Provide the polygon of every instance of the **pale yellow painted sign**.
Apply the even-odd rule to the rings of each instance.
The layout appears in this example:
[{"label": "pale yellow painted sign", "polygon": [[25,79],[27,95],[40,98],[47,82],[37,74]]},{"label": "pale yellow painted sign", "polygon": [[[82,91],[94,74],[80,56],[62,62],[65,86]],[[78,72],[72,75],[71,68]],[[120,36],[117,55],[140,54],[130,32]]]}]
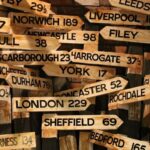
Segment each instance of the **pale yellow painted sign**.
[{"label": "pale yellow painted sign", "polygon": [[42,65],[54,63],[57,64],[62,65],[70,63],[70,56],[69,52],[65,51],[49,51],[51,52],[45,51],[6,51],[2,50],[0,54],[0,62],[2,63],[6,63],[10,65]]},{"label": "pale yellow painted sign", "polygon": [[148,150],[150,149],[150,146],[148,142],[135,139],[131,138],[128,137],[120,134],[114,134],[107,132],[99,130],[95,130],[91,132],[89,136],[89,140],[91,143],[106,147],[106,148],[114,150],[135,150],[139,149]]},{"label": "pale yellow painted sign", "polygon": [[97,82],[90,84],[84,86],[84,87],[73,89],[68,90],[59,92],[54,95],[58,95],[65,96],[69,95],[71,96],[72,94],[76,96],[87,98],[89,98],[97,96],[104,95],[109,93],[113,93],[114,92],[119,91],[125,88],[128,82],[128,81],[120,77],[116,77],[114,78],[102,81]]},{"label": "pale yellow painted sign", "polygon": [[111,129],[109,130],[114,130],[121,126],[123,122],[118,116],[114,115],[76,115],[78,116],[72,115],[58,115],[60,116],[53,114],[44,114],[42,118],[43,122],[42,123],[42,129],[62,130],[84,130],[101,129],[106,130]]},{"label": "pale yellow painted sign", "polygon": [[104,39],[108,40],[119,41],[129,42],[140,43],[145,43],[149,44],[150,42],[150,38],[149,40],[150,34],[150,30],[136,29],[125,27],[119,27],[111,26],[107,26],[103,28],[100,32],[100,33]]},{"label": "pale yellow painted sign", "polygon": [[46,91],[50,91],[52,88],[52,83],[50,79],[47,79],[38,77],[34,77],[27,75],[23,75],[12,73],[11,73],[7,76],[6,80],[11,87],[13,88],[22,89],[31,90]]},{"label": "pale yellow painted sign", "polygon": [[100,65],[112,66],[121,67],[135,68],[137,69],[142,67],[143,63],[143,56],[139,55],[131,54],[127,54],[111,52],[103,52],[99,51],[85,50],[75,49],[70,52],[71,57],[71,61],[77,63],[89,64]]},{"label": "pale yellow painted sign", "polygon": [[95,11],[91,11],[87,12],[85,16],[90,23],[106,24],[119,25],[127,25],[144,26],[150,26],[150,17],[148,15],[138,14],[140,13],[135,13],[130,11],[120,10],[110,10],[112,9],[105,7],[107,8],[101,9],[99,9]]},{"label": "pale yellow painted sign", "polygon": [[87,99],[83,99],[78,97],[14,97],[13,100],[13,112],[51,112],[68,111],[83,111],[87,109],[90,105],[90,103]]},{"label": "pale yellow painted sign", "polygon": [[76,78],[84,78],[91,79],[104,80],[115,76],[116,72],[116,70],[115,68],[105,67],[94,66],[86,65],[75,64],[63,65],[47,64],[49,65],[46,65],[42,68],[45,73],[49,76],[67,77]]},{"label": "pale yellow painted sign", "polygon": [[65,29],[69,30],[80,29],[84,23],[80,18],[79,16],[74,16],[62,15],[58,15],[52,14],[47,17],[41,16],[37,16],[33,14],[16,13],[10,13],[9,15],[11,19],[11,24],[16,26],[29,27],[46,28],[51,29],[49,28],[56,29]]},{"label": "pale yellow painted sign", "polygon": [[133,103],[143,101],[149,100],[150,98],[150,85],[143,85],[141,86],[140,86],[124,90],[118,92],[110,95],[109,98],[109,106],[108,104],[109,109],[115,109],[119,106],[121,105]]}]

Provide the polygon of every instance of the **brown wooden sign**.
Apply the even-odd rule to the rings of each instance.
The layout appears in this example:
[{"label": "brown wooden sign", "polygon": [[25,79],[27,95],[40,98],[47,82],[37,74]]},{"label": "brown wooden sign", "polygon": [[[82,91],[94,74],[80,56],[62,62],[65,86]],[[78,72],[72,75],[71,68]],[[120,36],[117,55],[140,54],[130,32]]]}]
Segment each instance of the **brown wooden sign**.
[{"label": "brown wooden sign", "polygon": [[11,29],[10,24],[10,18],[2,17],[0,17],[0,32],[4,32],[9,33],[10,31],[10,27]]},{"label": "brown wooden sign", "polygon": [[87,109],[90,105],[90,103],[87,99],[83,99],[76,97],[14,97],[13,100],[13,112],[51,112],[68,111],[83,111]]},{"label": "brown wooden sign", "polygon": [[37,0],[2,0],[1,2],[0,0],[0,5],[8,7],[19,10],[27,12],[32,13],[39,15],[43,15],[46,16],[44,15],[48,16],[51,11],[50,12],[51,4],[41,1]]},{"label": "brown wooden sign", "polygon": [[36,140],[35,133],[33,132],[28,132],[26,133],[12,134],[8,134],[0,135],[0,139],[1,143],[0,146],[0,150],[4,150],[17,149],[35,148],[36,146]]},{"label": "brown wooden sign", "polygon": [[119,149],[128,150],[134,150],[138,149],[149,150],[150,146],[148,142],[135,139],[130,138],[120,134],[114,134],[107,132],[106,132],[99,130],[95,130],[90,133],[89,140],[91,143],[106,147],[106,148],[116,150],[121,150]]},{"label": "brown wooden sign", "polygon": [[91,79],[104,80],[115,76],[116,72],[116,70],[115,68],[105,67],[92,66],[86,65],[72,64],[66,65],[62,65],[48,64],[50,65],[46,65],[42,68],[45,73],[49,76],[67,77],[76,78],[84,78]]},{"label": "brown wooden sign", "polygon": [[5,85],[0,85],[0,100],[8,100],[10,96],[10,87]]},{"label": "brown wooden sign", "polygon": [[47,79],[38,77],[34,77],[26,75],[22,75],[13,73],[11,73],[7,76],[6,80],[11,87],[14,88],[21,89],[32,90],[45,91],[49,91],[52,87],[52,83],[50,79]]},{"label": "brown wooden sign", "polygon": [[0,48],[12,49],[27,50],[46,50],[50,51],[51,50],[55,50],[60,46],[59,42],[55,38],[47,37],[27,36],[29,35],[10,35],[0,34]]},{"label": "brown wooden sign", "polygon": [[139,1],[133,0],[109,0],[110,4],[116,7],[119,7],[120,8],[129,10],[134,11],[136,12],[150,15],[150,2],[147,0],[137,0]]},{"label": "brown wooden sign", "polygon": [[124,90],[118,92],[114,94],[111,94],[109,97],[109,109],[115,109],[120,105],[128,104],[137,102],[149,100],[150,98],[150,85],[142,85],[144,86],[140,86]]},{"label": "brown wooden sign", "polygon": [[96,11],[91,11],[87,12],[85,16],[91,24],[92,23],[105,24],[122,25],[128,25],[145,26],[150,26],[150,19],[149,19],[150,17],[146,15],[141,14],[128,11],[122,10],[109,10],[111,9],[106,7],[105,9],[99,9]]},{"label": "brown wooden sign", "polygon": [[56,93],[57,95],[66,96],[73,94],[76,96],[87,98],[89,98],[97,96],[104,95],[110,93],[114,93],[112,92],[118,91],[125,88],[128,82],[128,81],[120,77],[117,77],[107,80],[102,81],[93,83],[91,84],[85,85],[82,89],[82,87],[80,88],[68,90]]},{"label": "brown wooden sign", "polygon": [[[65,29],[69,30],[80,29],[81,27],[84,23],[78,16],[74,16],[60,15],[49,15],[48,17],[38,16],[37,16],[33,14],[16,13],[10,13],[9,15],[11,18],[11,24],[16,26],[29,27],[46,28],[51,29],[49,28],[56,29]],[[31,20],[33,21],[30,21]]]},{"label": "brown wooden sign", "polygon": [[148,30],[134,29],[126,27],[119,27],[107,26],[103,28],[100,32],[100,33],[104,39],[108,40],[121,41],[129,42],[140,43],[145,43],[149,44],[150,42],[149,38],[150,34],[150,31]]},{"label": "brown wooden sign", "polygon": [[71,58],[72,62],[78,63],[89,64],[101,65],[112,66],[120,67],[137,68],[141,68],[143,63],[143,57],[141,55],[125,54],[121,53],[107,52],[94,51],[94,52],[90,50],[85,50],[75,49],[70,52],[71,54]]},{"label": "brown wooden sign", "polygon": [[44,51],[1,51],[0,56],[0,62],[2,63],[6,63],[12,65],[42,65],[49,64],[53,63],[62,65],[67,64],[70,62],[70,56],[69,52],[63,51],[52,51],[48,52]]},{"label": "brown wooden sign", "polygon": [[58,115],[60,116],[53,114],[44,114],[42,118],[43,122],[42,125],[42,129],[46,129],[61,130],[85,130],[100,129],[107,130],[109,129],[114,130],[121,126],[123,122],[118,116],[114,115],[80,115],[76,116],[72,115]]},{"label": "brown wooden sign", "polygon": [[25,75],[38,76],[38,72],[39,71],[28,68],[18,67],[5,64],[0,63],[0,78],[5,79],[9,73],[14,73],[21,74]]}]

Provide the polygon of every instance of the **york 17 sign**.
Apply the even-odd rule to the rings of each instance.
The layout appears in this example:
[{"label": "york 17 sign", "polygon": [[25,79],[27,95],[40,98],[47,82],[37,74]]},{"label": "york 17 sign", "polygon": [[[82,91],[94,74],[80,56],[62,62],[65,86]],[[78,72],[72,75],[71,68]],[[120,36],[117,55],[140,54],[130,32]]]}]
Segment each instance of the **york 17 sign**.
[{"label": "york 17 sign", "polygon": [[45,114],[42,119],[43,121],[42,125],[42,129],[46,129],[63,130],[88,130],[97,129],[101,129],[105,130],[110,129],[114,130],[121,126],[123,122],[118,116],[114,115],[80,115],[76,116],[72,115],[61,115],[59,116],[51,114]]}]

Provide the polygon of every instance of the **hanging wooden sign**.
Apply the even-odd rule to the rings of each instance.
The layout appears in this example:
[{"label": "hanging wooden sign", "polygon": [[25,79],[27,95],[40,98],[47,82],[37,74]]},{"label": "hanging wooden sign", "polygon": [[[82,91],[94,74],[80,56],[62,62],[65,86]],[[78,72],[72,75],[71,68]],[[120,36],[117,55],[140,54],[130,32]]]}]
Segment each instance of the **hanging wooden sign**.
[{"label": "hanging wooden sign", "polygon": [[12,35],[0,34],[0,48],[12,49],[27,50],[46,50],[50,51],[51,50],[55,50],[60,46],[59,42],[55,38],[47,37],[27,36],[29,35]]},{"label": "hanging wooden sign", "polygon": [[90,103],[87,99],[83,99],[76,97],[14,97],[13,100],[13,111],[16,112],[51,112],[68,111],[83,111],[87,109],[90,105]]},{"label": "hanging wooden sign", "polygon": [[6,80],[11,87],[14,88],[20,89],[33,90],[43,91],[47,91],[51,90],[52,86],[51,80],[49,79],[42,78],[38,77],[34,77],[26,75],[22,75],[13,73],[11,73],[7,76]]},{"label": "hanging wooden sign", "polygon": [[85,16],[91,24],[92,23],[105,24],[122,25],[128,25],[145,26],[150,26],[150,21],[149,16],[137,13],[127,11],[123,10],[109,10],[111,9],[106,7],[105,9],[99,9],[96,11],[91,11],[87,12]]},{"label": "hanging wooden sign", "polygon": [[10,18],[2,17],[0,17],[0,32],[4,32],[9,33],[10,31],[10,27],[11,29],[10,24]]},{"label": "hanging wooden sign", "polygon": [[124,90],[118,92],[114,94],[111,94],[109,97],[109,109],[117,108],[117,106],[127,104],[143,101],[148,100],[150,99],[150,86],[148,85],[144,85],[140,86]]},{"label": "hanging wooden sign", "polygon": [[50,3],[42,2],[44,1],[34,0],[1,0],[0,3],[0,5],[8,7],[19,10],[35,14],[40,15],[48,16],[51,11],[50,12],[51,5]]},{"label": "hanging wooden sign", "polygon": [[44,114],[42,118],[43,122],[42,125],[42,129],[47,129],[64,130],[87,130],[98,129],[107,130],[109,129],[114,130],[121,126],[123,122],[118,116],[114,115],[80,115],[76,116],[72,115],[58,115],[60,116],[53,114]]},{"label": "hanging wooden sign", "polygon": [[1,143],[0,146],[0,150],[4,150],[17,149],[23,149],[21,148],[25,149],[34,148],[36,147],[36,140],[35,133],[33,132],[28,132],[26,133],[22,133],[12,134],[8,134],[0,135],[0,139]]},{"label": "hanging wooden sign", "polygon": [[117,27],[111,26],[107,26],[103,28],[100,32],[100,33],[104,39],[108,40],[121,41],[130,42],[141,43],[145,43],[149,44],[150,42],[149,38],[150,34],[150,31],[148,30],[135,29],[124,27]]},{"label": "hanging wooden sign", "polygon": [[42,68],[45,73],[49,76],[67,77],[76,78],[82,78],[93,79],[102,80],[110,78],[115,76],[116,72],[116,69],[114,68],[105,67],[101,67],[85,65],[74,64],[66,65],[62,65],[48,64],[50,65],[46,65]]},{"label": "hanging wooden sign", "polygon": [[11,19],[11,24],[16,26],[29,27],[46,28],[51,29],[65,29],[69,30],[80,29],[81,27],[84,23],[80,18],[81,17],[75,16],[59,15],[49,15],[48,17],[38,16],[37,16],[33,14],[16,13],[10,13],[9,15]]},{"label": "hanging wooden sign", "polygon": [[118,7],[120,8],[129,10],[134,11],[136,12],[150,15],[150,2],[146,0],[137,0],[139,1],[135,0],[109,0],[110,4],[113,6]]},{"label": "hanging wooden sign", "polygon": [[25,75],[38,76],[38,71],[36,70],[32,70],[34,69],[20,67],[12,66],[5,64],[0,63],[0,78],[5,79],[8,74],[11,73],[15,73]]},{"label": "hanging wooden sign", "polygon": [[106,147],[106,148],[111,149],[118,150],[122,149],[127,150],[134,150],[138,149],[149,150],[150,146],[148,142],[135,139],[130,138],[126,136],[119,134],[114,134],[107,132],[106,132],[99,130],[95,130],[90,133],[89,140],[91,143]]},{"label": "hanging wooden sign", "polygon": [[140,55],[125,54],[121,53],[110,52],[106,52],[94,51],[94,52],[90,50],[85,50],[75,49],[70,52],[71,54],[71,61],[76,63],[91,64],[100,65],[113,66],[120,67],[137,68],[141,68],[143,63],[143,57]]},{"label": "hanging wooden sign", "polygon": [[61,95],[63,94],[65,95],[63,96],[68,95],[68,93],[75,93],[74,95],[84,98],[89,98],[98,96],[103,95],[110,93],[112,93],[116,91],[118,91],[125,88],[128,82],[128,81],[120,77],[116,77],[108,80],[101,81],[86,85],[82,88],[75,89],[75,90],[73,89],[62,92],[58,92],[57,95]]},{"label": "hanging wooden sign", "polygon": [[42,65],[49,64],[53,63],[62,65],[67,64],[70,62],[70,56],[69,52],[63,51],[52,51],[48,52],[44,51],[1,51],[0,56],[0,62],[2,63],[6,63],[12,65]]}]

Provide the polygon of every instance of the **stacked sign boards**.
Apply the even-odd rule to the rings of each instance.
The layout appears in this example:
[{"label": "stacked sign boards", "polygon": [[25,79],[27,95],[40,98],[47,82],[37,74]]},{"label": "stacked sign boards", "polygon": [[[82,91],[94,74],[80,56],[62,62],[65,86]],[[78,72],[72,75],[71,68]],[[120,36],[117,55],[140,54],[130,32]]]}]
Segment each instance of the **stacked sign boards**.
[{"label": "stacked sign boards", "polygon": [[[0,3],[0,104],[0,150],[16,149],[50,150],[95,150],[107,148],[111,150],[150,150],[150,144],[147,137],[142,137],[142,125],[145,121],[142,117],[141,112],[136,112],[140,116],[140,120],[133,119],[127,119],[126,112],[132,112],[131,104],[138,108],[137,104],[150,108],[149,104],[150,96],[150,69],[145,68],[150,59],[150,55],[148,50],[142,55],[143,50],[139,48],[141,46],[149,48],[150,40],[150,0],[109,0],[108,4],[103,6],[104,2],[81,1],[80,4],[91,5],[84,7],[74,2],[65,6],[66,2],[61,2],[33,0],[2,0]],[[66,11],[76,5],[76,8],[80,8],[80,12]],[[139,136],[130,135],[134,127]],[[150,111],[146,110],[148,118],[150,120]],[[140,125],[141,131],[137,130],[136,125]],[[123,110],[124,115],[120,115],[119,110]],[[132,120],[133,125],[127,124]],[[146,122],[150,128],[150,121]],[[129,77],[132,76],[132,81]],[[144,114],[144,107],[142,111]],[[94,145],[97,145],[96,149]]]}]

